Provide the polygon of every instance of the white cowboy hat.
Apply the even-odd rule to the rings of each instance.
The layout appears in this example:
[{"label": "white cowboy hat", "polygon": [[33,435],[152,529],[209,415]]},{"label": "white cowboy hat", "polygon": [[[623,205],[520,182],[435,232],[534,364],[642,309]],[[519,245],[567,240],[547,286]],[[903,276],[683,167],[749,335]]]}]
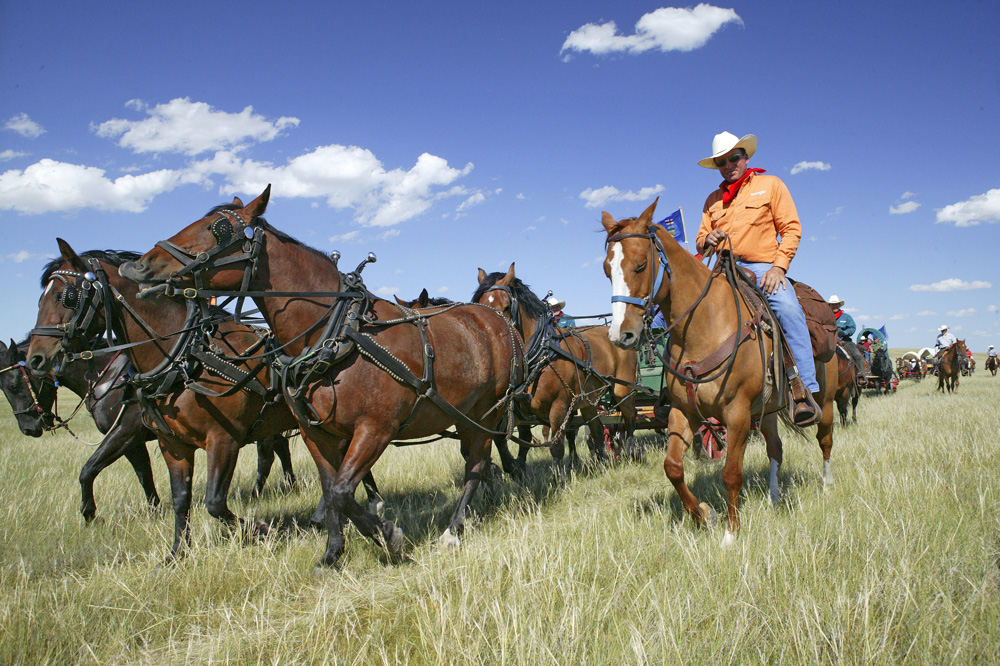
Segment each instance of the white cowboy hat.
[{"label": "white cowboy hat", "polygon": [[990,346],[987,348],[992,349],[994,348],[994,345],[988,345]]},{"label": "white cowboy hat", "polygon": [[948,326],[946,325],[941,325],[939,328],[940,331],[943,331],[948,329]]},{"label": "white cowboy hat", "polygon": [[839,306],[844,304],[844,300],[840,299],[838,295],[835,294],[830,296],[827,302],[831,305]]},{"label": "white cowboy hat", "polygon": [[552,310],[559,310],[563,309],[565,305],[565,301],[560,300],[553,296],[547,298],[546,302]]},{"label": "white cowboy hat", "polygon": [[714,170],[718,168],[714,160],[723,155],[737,148],[744,148],[748,159],[754,155],[757,145],[757,136],[750,134],[746,135],[739,139],[734,135],[725,131],[714,136],[712,147],[713,155],[698,162],[699,166]]}]

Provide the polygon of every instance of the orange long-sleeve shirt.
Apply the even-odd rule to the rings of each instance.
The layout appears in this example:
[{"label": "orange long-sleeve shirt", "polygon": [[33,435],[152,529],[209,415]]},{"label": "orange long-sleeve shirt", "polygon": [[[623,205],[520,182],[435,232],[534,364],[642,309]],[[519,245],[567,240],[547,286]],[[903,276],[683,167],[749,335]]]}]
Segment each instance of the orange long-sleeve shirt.
[{"label": "orange long-sleeve shirt", "polygon": [[696,239],[697,247],[702,248],[706,237],[710,231],[717,228],[728,233],[732,242],[733,251],[742,259],[751,262],[770,263],[787,271],[801,241],[801,225],[794,202],[785,184],[776,176],[752,173],[742,185],[732,201],[724,206],[722,199],[727,183],[710,194],[705,202],[701,224]]}]

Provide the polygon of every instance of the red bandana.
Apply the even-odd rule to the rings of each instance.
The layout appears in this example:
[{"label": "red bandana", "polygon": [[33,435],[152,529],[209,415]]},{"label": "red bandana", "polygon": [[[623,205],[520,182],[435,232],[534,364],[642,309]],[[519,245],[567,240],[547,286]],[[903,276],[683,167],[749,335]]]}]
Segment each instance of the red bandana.
[{"label": "red bandana", "polygon": [[734,183],[730,184],[725,181],[719,186],[725,190],[723,193],[723,204],[727,204],[731,202],[742,185],[744,183],[751,173],[765,173],[765,169],[755,168],[749,168],[739,180]]}]

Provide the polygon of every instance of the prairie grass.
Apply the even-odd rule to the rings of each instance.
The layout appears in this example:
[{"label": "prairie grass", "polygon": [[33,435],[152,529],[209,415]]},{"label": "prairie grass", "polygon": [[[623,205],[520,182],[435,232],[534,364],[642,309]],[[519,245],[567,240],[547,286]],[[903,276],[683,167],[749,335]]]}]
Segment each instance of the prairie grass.
[{"label": "prairie grass", "polygon": [[[150,449],[165,510],[150,513],[128,464],[115,463],[96,482],[99,522],[86,527],[79,513],[77,474],[91,450],[64,434],[33,440],[20,435],[6,405],[0,415],[0,664],[651,664],[674,663],[751,664],[996,664],[1000,653],[1000,411],[1000,380],[980,370],[950,396],[934,392],[935,381],[904,382],[895,395],[861,399],[858,424],[834,430],[834,488],[823,491],[820,453],[810,430],[808,442],[785,432],[784,503],[773,508],[768,500],[766,454],[759,440],[749,446],[741,511],[743,529],[734,547],[721,551],[722,530],[695,529],[663,474],[661,442],[650,432],[645,463],[579,466],[566,479],[555,474],[546,452],[533,452],[526,484],[499,479],[477,497],[461,550],[447,552],[436,545],[459,495],[462,460],[453,442],[389,450],[374,470],[387,501],[386,512],[407,534],[404,560],[395,563],[351,529],[341,571],[315,570],[326,535],[303,526],[319,495],[314,468],[301,442],[292,446],[300,487],[283,490],[274,472],[262,499],[249,499],[256,463],[252,447],[243,452],[230,502],[237,515],[259,517],[279,527],[257,542],[226,533],[203,507],[205,455],[198,453],[191,551],[178,565],[162,566],[174,532],[169,485],[158,451]],[[720,465],[687,455],[687,480],[698,496],[721,512],[725,505]],[[81,417],[79,434],[92,442],[100,435]]]}]

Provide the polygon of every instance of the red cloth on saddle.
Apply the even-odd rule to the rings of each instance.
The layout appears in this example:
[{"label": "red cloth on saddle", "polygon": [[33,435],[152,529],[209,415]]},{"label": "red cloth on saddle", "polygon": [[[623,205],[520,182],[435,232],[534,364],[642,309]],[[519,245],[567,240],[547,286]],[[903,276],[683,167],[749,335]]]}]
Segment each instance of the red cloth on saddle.
[{"label": "red cloth on saddle", "polygon": [[728,185],[725,181],[719,186],[725,189],[723,193],[723,204],[728,204],[735,196],[742,185],[751,173],[765,173],[765,169],[755,168],[748,168],[741,178],[734,183]]}]

